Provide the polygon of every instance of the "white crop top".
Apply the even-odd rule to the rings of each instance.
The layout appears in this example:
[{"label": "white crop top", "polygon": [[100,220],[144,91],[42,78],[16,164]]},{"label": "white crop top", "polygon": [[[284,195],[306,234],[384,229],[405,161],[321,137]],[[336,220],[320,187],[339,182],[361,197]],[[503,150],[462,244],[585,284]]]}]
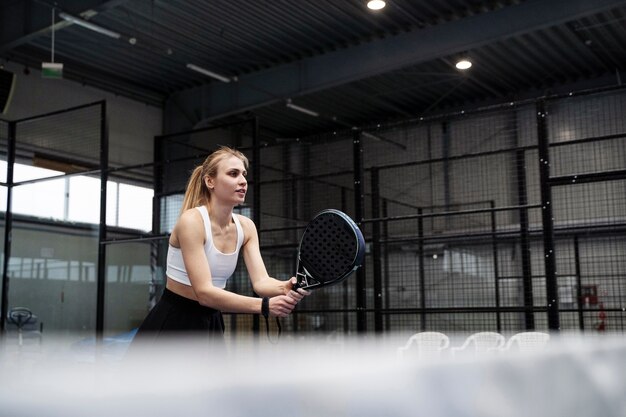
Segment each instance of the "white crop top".
[{"label": "white crop top", "polygon": [[[204,222],[206,239],[205,240],[204,249],[210,268],[213,285],[220,288],[225,288],[227,280],[233,273],[237,264],[239,252],[244,240],[243,230],[237,215],[233,213],[233,217],[237,232],[237,242],[235,251],[228,254],[221,253],[214,245],[211,229],[211,224],[206,206],[200,206],[195,208],[200,211]],[[185,285],[191,285],[183,260],[181,249],[170,245],[168,246],[166,275],[170,278]]]}]

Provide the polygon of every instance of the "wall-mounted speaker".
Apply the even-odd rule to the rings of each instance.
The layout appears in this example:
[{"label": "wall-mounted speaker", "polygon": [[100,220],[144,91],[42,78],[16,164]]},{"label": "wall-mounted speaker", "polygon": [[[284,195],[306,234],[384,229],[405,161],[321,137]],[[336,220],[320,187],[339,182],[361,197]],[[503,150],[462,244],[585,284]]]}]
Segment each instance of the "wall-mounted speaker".
[{"label": "wall-mounted speaker", "polygon": [[12,96],[16,81],[16,77],[14,73],[7,71],[3,69],[0,69],[0,114],[4,114],[8,111],[8,107]]}]

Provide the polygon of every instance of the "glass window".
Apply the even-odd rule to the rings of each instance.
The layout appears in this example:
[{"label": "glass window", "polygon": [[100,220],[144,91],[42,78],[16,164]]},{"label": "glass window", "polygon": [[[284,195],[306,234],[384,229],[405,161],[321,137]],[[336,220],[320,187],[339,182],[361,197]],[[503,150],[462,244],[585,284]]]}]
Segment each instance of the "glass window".
[{"label": "glass window", "polygon": [[64,220],[65,202],[65,195],[66,183],[65,179],[56,179],[18,186],[13,188],[12,209],[13,213],[34,216],[42,218],[60,220]]},{"label": "glass window", "polygon": [[99,223],[100,219],[100,178],[83,176],[69,177],[69,186],[68,221],[92,223]]},{"label": "glass window", "polygon": [[[21,214],[50,219],[98,224],[100,220],[100,178],[87,176],[73,176],[17,186],[13,188],[12,210],[16,214]],[[109,181],[107,185],[107,225],[148,231],[152,230],[152,209],[153,189]],[[19,164],[14,164],[14,181],[18,182],[64,174],[62,172]],[[5,211],[7,202],[7,188],[0,185],[0,211]],[[6,182],[6,161],[0,161],[0,182]]]},{"label": "glass window", "polygon": [[152,229],[152,204],[153,190],[144,187],[140,187],[121,183],[119,186],[119,199],[118,226],[148,231]]},{"label": "glass window", "polygon": [[[18,182],[31,180],[44,178],[64,174],[63,172],[37,167],[21,164],[14,164],[13,177],[13,182]],[[6,174],[5,176],[5,182],[6,180]]]},{"label": "glass window", "polygon": [[7,187],[3,186],[0,186],[0,212],[2,212],[6,211],[7,197]]},{"label": "glass window", "polygon": [[107,183],[107,201],[106,224],[112,226],[117,225],[118,219],[118,183],[109,181]]}]

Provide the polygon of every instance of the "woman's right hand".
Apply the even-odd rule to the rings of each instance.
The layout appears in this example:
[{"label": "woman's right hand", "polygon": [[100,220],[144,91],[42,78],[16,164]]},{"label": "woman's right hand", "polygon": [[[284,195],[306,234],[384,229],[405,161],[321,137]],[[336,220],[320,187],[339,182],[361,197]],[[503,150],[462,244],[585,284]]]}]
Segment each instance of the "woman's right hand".
[{"label": "woman's right hand", "polygon": [[269,299],[269,306],[270,316],[275,317],[279,317],[281,318],[286,317],[290,314],[297,304],[297,301],[293,298],[289,296],[283,295],[279,295],[281,296],[276,296]]}]

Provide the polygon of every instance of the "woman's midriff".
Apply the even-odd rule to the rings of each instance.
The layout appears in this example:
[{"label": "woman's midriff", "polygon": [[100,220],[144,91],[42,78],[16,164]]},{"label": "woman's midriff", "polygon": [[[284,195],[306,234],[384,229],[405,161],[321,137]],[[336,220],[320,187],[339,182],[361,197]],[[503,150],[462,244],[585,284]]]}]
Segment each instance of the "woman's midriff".
[{"label": "woman's midriff", "polygon": [[198,301],[195,293],[192,287],[178,282],[168,277],[166,284],[166,288],[174,293],[183,297]]}]

